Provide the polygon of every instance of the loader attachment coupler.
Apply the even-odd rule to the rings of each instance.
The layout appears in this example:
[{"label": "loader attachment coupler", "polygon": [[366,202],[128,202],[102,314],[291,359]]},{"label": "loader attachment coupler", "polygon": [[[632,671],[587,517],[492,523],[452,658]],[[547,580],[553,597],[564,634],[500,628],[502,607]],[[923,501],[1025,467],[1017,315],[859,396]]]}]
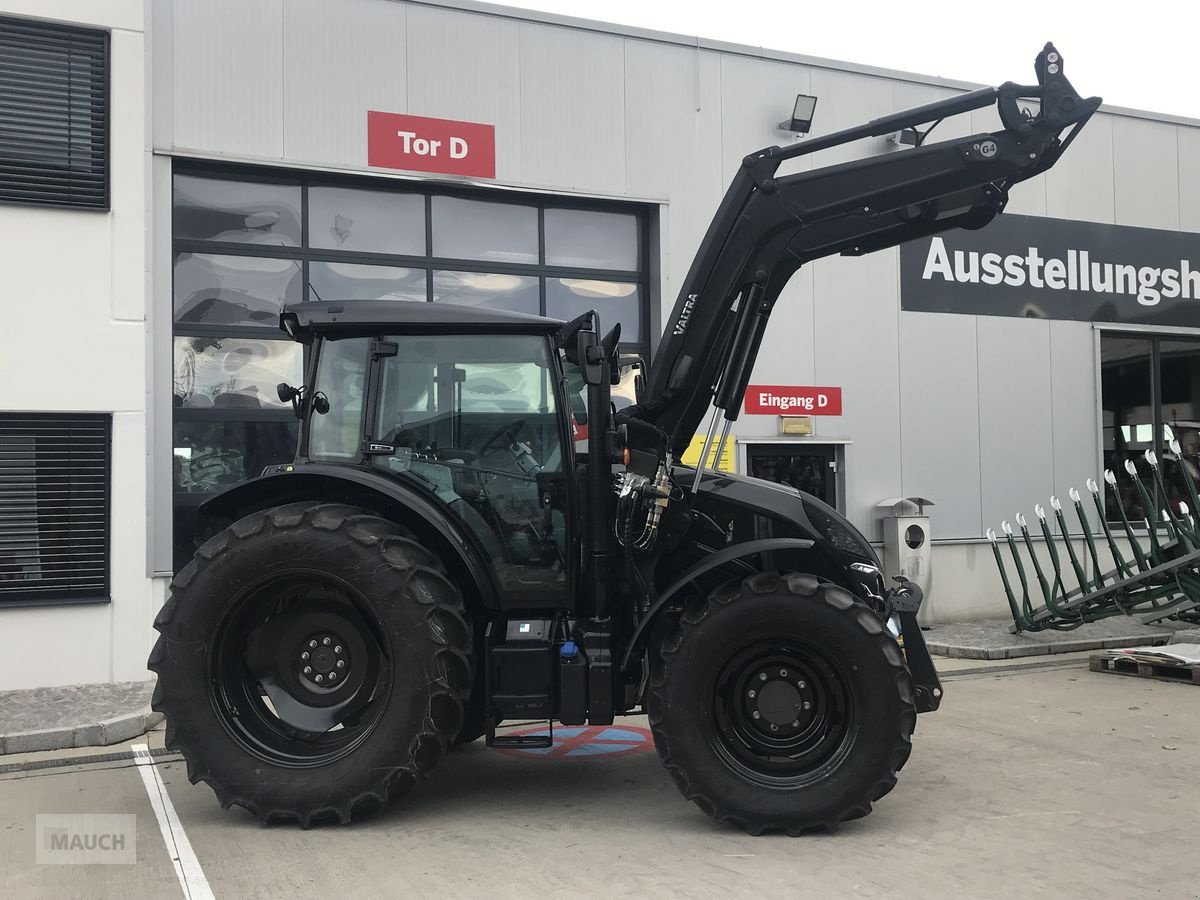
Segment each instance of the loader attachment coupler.
[{"label": "loader attachment coupler", "polygon": [[1119,615],[1138,616],[1144,624],[1169,619],[1200,623],[1200,528],[1191,510],[1200,509],[1200,499],[1177,442],[1172,440],[1168,460],[1178,472],[1170,487],[1183,483],[1188,500],[1172,494],[1157,456],[1149,449],[1142,457],[1149,471],[1149,486],[1132,459],[1123,464],[1134,496],[1147,515],[1135,525],[1128,517],[1116,472],[1107,469],[1103,476],[1120,520],[1116,535],[1098,482],[1089,478],[1086,483],[1098,528],[1093,530],[1080,492],[1071,487],[1069,494],[1079,531],[1072,533],[1061,502],[1053,496],[1050,503],[1056,534],[1042,505],[1035,506],[1042,541],[1036,541],[1030,534],[1024,515],[1015,515],[1022,536],[1019,543],[1008,521],[1001,523],[1002,539],[990,528],[987,533],[1014,624],[1013,631],[1070,630],[1084,624]]}]

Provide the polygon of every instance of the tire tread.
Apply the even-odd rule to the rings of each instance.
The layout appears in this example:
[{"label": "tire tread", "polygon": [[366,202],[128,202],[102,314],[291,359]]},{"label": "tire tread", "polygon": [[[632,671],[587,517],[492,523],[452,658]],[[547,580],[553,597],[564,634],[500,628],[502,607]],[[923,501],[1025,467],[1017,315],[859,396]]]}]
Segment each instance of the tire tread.
[{"label": "tire tread", "polygon": [[[159,635],[148,661],[148,668],[160,676],[152,697],[151,708],[166,715],[165,746],[184,755],[190,782],[207,782],[224,808],[236,805],[247,809],[265,825],[277,821],[297,822],[303,829],[326,819],[348,824],[355,815],[375,810],[407,793],[436,766],[461,723],[471,684],[461,673],[470,671],[471,635],[461,591],[450,581],[438,557],[399,530],[394,523],[358,508],[341,504],[300,502],[253,513],[206,541],[171,584],[169,597],[153,623]],[[228,788],[202,764],[203,756],[172,723],[172,704],[166,695],[161,675],[169,667],[172,645],[189,642],[180,631],[178,611],[189,603],[188,588],[203,568],[220,564],[222,557],[247,539],[265,540],[278,533],[297,532],[310,528],[337,532],[359,545],[381,548],[379,565],[406,572],[408,585],[421,584],[414,594],[428,610],[425,621],[438,623],[428,629],[437,674],[429,682],[427,711],[419,730],[395,764],[372,769],[368,786],[334,800],[327,795],[311,805],[297,803],[294,808],[264,805],[253,796],[241,795]]]},{"label": "tire tread", "polygon": [[[733,826],[755,836],[770,831],[781,831],[793,836],[815,831],[836,833],[841,823],[869,815],[873,803],[887,795],[897,784],[897,774],[910,756],[916,717],[911,676],[896,642],[876,614],[844,590],[806,574],[756,573],[739,582],[731,581],[689,605],[661,644],[659,658],[649,679],[647,711],[658,755],[680,792],[718,823]],[[847,797],[843,807],[833,817],[816,821],[802,816],[784,822],[774,817],[762,820],[736,814],[722,807],[718,797],[706,795],[691,779],[672,751],[673,740],[665,722],[667,673],[672,661],[687,644],[688,634],[701,626],[714,609],[753,595],[771,594],[782,590],[797,597],[797,602],[823,602],[848,616],[876,648],[892,671],[892,685],[903,707],[886,771],[861,797]]]}]

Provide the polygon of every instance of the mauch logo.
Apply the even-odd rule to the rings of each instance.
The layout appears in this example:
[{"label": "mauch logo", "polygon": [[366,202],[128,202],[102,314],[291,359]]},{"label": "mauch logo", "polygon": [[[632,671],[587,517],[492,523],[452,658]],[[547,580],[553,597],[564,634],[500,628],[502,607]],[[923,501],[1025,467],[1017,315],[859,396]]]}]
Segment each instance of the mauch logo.
[{"label": "mauch logo", "polygon": [[94,864],[131,865],[136,863],[136,814],[38,814],[35,820],[36,864]]},{"label": "mauch logo", "polygon": [[697,294],[689,294],[685,300],[676,323],[673,330],[673,335],[678,336],[682,335],[686,332],[697,298]]}]

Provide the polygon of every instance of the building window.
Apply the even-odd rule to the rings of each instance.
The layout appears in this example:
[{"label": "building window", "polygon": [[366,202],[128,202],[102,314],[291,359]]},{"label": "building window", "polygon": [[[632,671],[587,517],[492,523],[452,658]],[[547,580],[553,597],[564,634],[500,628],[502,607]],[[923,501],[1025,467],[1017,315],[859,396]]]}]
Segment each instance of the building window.
[{"label": "building window", "polygon": [[103,31],[0,16],[0,201],[70,208],[105,209],[109,208],[109,34]]},{"label": "building window", "polygon": [[265,466],[292,459],[296,443],[295,418],[274,392],[277,382],[302,383],[306,362],[301,345],[282,340],[277,318],[283,305],[304,300],[380,299],[461,304],[569,319],[595,308],[605,328],[622,323],[622,348],[647,355],[649,336],[646,213],[636,205],[587,201],[573,205],[558,198],[305,173],[203,164],[176,164],[173,195],[175,380],[175,564],[184,565],[201,535],[195,533],[195,507],[214,492],[260,473]]},{"label": "building window", "polygon": [[109,599],[109,541],[111,418],[107,415],[0,413],[0,606],[60,603],[105,602]]},{"label": "building window", "polygon": [[[1118,475],[1116,488],[1106,487],[1106,509],[1109,520],[1120,521],[1122,509],[1132,524],[1154,518],[1135,482],[1126,474],[1125,461],[1132,460],[1148,496],[1159,510],[1169,505],[1178,513],[1180,503],[1193,504],[1186,478],[1200,490],[1200,339],[1108,333],[1101,334],[1101,375],[1104,465]],[[1158,489],[1144,454],[1148,450],[1167,463],[1160,467],[1167,496]],[[1178,441],[1183,457],[1177,461],[1171,448],[1171,441]]]}]

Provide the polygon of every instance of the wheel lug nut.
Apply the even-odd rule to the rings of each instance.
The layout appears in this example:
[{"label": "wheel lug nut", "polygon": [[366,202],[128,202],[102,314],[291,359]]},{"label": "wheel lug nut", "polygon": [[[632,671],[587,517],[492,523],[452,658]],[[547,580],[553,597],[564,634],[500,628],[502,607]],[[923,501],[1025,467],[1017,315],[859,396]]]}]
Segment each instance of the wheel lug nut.
[{"label": "wheel lug nut", "polygon": [[799,727],[800,723],[798,718],[791,723],[791,727],[795,728]]},{"label": "wheel lug nut", "polygon": [[803,679],[797,682],[797,687],[801,690],[807,689],[807,684]]},{"label": "wheel lug nut", "polygon": [[345,667],[345,661],[343,660],[337,660],[336,664],[337,668],[341,669]]},{"label": "wheel lug nut", "polygon": [[332,641],[330,637],[327,636],[323,638],[322,643],[323,645],[327,646],[331,645]]},{"label": "wheel lug nut", "polygon": [[317,642],[314,638],[313,640],[310,640],[308,646],[311,648],[316,648],[317,646]]},{"label": "wheel lug nut", "polygon": [[323,682],[323,677],[320,673],[315,676],[315,681],[319,683]]},{"label": "wheel lug nut", "polygon": [[779,672],[780,677],[782,678],[786,678],[788,674],[787,670],[785,668],[781,668]]},{"label": "wheel lug nut", "polygon": [[312,668],[309,666],[305,666],[303,669],[303,674],[308,675],[312,673]]},{"label": "wheel lug nut", "polygon": [[802,708],[806,711],[811,710],[813,704],[809,701],[804,701]]},{"label": "wheel lug nut", "polygon": [[334,650],[335,654],[341,654],[343,649],[341,645],[336,645],[335,647],[334,645]]},{"label": "wheel lug nut", "polygon": [[759,680],[764,682],[766,681],[768,677],[766,673],[762,672],[759,676]]},{"label": "wheel lug nut", "polygon": [[752,689],[748,691],[748,698],[753,699],[757,696],[757,692]]},{"label": "wheel lug nut", "polygon": [[761,715],[759,711],[756,710],[752,712],[752,718],[756,720],[761,718]]},{"label": "wheel lug nut", "polygon": [[300,658],[303,660],[308,660],[310,656],[309,651],[305,651],[301,653]]},{"label": "wheel lug nut", "polygon": [[337,678],[337,673],[335,672],[330,672],[328,676],[329,680],[334,682]]},{"label": "wheel lug nut", "polygon": [[777,732],[779,726],[776,724],[772,723],[770,726],[770,730],[773,732]]}]

